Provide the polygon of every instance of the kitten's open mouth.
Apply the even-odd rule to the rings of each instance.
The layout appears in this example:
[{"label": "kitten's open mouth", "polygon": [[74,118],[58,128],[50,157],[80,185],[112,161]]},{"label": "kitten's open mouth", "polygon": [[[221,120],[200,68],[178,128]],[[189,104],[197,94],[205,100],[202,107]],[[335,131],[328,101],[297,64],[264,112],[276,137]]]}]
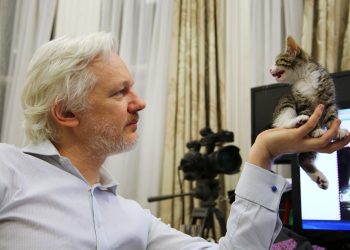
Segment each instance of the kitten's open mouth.
[{"label": "kitten's open mouth", "polygon": [[275,77],[279,78],[283,75],[285,71],[283,70],[279,70],[281,71],[278,71],[274,73],[272,73],[272,76]]}]

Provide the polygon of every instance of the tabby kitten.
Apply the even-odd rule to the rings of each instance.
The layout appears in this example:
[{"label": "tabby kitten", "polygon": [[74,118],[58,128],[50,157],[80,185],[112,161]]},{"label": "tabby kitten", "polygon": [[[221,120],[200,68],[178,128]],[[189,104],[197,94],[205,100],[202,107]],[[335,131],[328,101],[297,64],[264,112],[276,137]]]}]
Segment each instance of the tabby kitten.
[{"label": "tabby kitten", "polygon": [[[316,62],[304,51],[299,47],[292,37],[287,37],[286,50],[277,56],[275,64],[270,70],[270,72],[277,82],[292,83],[291,93],[284,96],[280,99],[275,109],[273,116],[272,127],[292,128],[300,126],[307,121],[318,104],[324,104],[324,112],[316,128],[309,135],[313,137],[320,137],[330,126],[332,122],[337,116],[337,107],[335,101],[336,100],[334,83],[328,72]],[[329,184],[327,179],[322,172],[318,170],[314,164],[316,157],[316,152],[307,152],[298,154],[299,164],[312,180],[316,182],[320,188],[327,189]],[[345,137],[348,132],[340,128],[336,139],[341,139]]]}]

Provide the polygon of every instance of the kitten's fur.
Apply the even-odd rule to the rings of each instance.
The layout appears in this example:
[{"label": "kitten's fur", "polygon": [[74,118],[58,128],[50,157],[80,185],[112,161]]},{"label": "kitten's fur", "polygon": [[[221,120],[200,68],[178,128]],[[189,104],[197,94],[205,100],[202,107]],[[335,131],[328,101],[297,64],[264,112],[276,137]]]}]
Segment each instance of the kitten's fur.
[{"label": "kitten's fur", "polygon": [[[317,127],[309,134],[313,137],[319,137],[325,132],[325,128],[329,128],[332,122],[337,116],[337,109],[335,101],[335,88],[334,83],[326,69],[320,66],[318,63],[311,59],[309,55],[299,47],[292,37],[288,37],[285,51],[276,57],[275,65],[269,70],[278,82],[291,83],[292,85],[291,93],[281,98],[275,109],[273,116],[273,127],[291,128],[300,126],[307,121],[318,104],[324,104],[324,112]],[[299,164],[305,171],[309,175],[311,179],[317,183],[320,188],[327,189],[329,184],[327,179],[322,172],[318,170],[314,164],[316,156],[316,152],[307,152],[305,153],[300,153],[298,158]],[[339,129],[337,139],[342,139],[347,135],[347,131],[343,129]]]}]

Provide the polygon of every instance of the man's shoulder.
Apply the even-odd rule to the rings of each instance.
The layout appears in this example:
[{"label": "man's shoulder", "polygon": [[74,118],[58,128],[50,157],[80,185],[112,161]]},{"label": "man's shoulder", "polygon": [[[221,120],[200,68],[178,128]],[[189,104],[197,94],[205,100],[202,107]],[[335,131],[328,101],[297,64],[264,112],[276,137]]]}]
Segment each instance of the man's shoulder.
[{"label": "man's shoulder", "polygon": [[23,157],[24,153],[21,148],[18,147],[14,145],[5,143],[0,143],[0,162],[6,160],[6,159],[10,159],[17,158],[22,155]]},{"label": "man's shoulder", "polygon": [[4,143],[0,143],[0,154],[2,154],[8,152],[22,152],[22,150],[16,146],[11,144]]},{"label": "man's shoulder", "polygon": [[132,199],[126,198],[118,194],[117,196],[119,200],[119,201],[124,207],[132,210],[133,211],[137,210],[141,212],[141,211],[144,212],[145,210],[138,202]]},{"label": "man's shoulder", "polygon": [[20,148],[14,145],[9,144],[5,143],[0,143],[0,172],[2,176],[2,182],[4,181],[4,177],[8,181],[13,178],[16,172],[20,169],[24,162],[28,161],[24,158],[24,154]]}]

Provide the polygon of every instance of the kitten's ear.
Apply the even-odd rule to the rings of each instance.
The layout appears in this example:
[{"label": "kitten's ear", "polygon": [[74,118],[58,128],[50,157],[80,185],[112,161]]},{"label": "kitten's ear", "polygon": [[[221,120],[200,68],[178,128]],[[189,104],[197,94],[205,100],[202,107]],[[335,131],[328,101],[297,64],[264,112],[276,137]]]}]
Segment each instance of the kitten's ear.
[{"label": "kitten's ear", "polygon": [[286,40],[286,52],[287,52],[294,55],[294,56],[298,56],[301,52],[301,49],[295,41],[291,36],[288,36]]}]

